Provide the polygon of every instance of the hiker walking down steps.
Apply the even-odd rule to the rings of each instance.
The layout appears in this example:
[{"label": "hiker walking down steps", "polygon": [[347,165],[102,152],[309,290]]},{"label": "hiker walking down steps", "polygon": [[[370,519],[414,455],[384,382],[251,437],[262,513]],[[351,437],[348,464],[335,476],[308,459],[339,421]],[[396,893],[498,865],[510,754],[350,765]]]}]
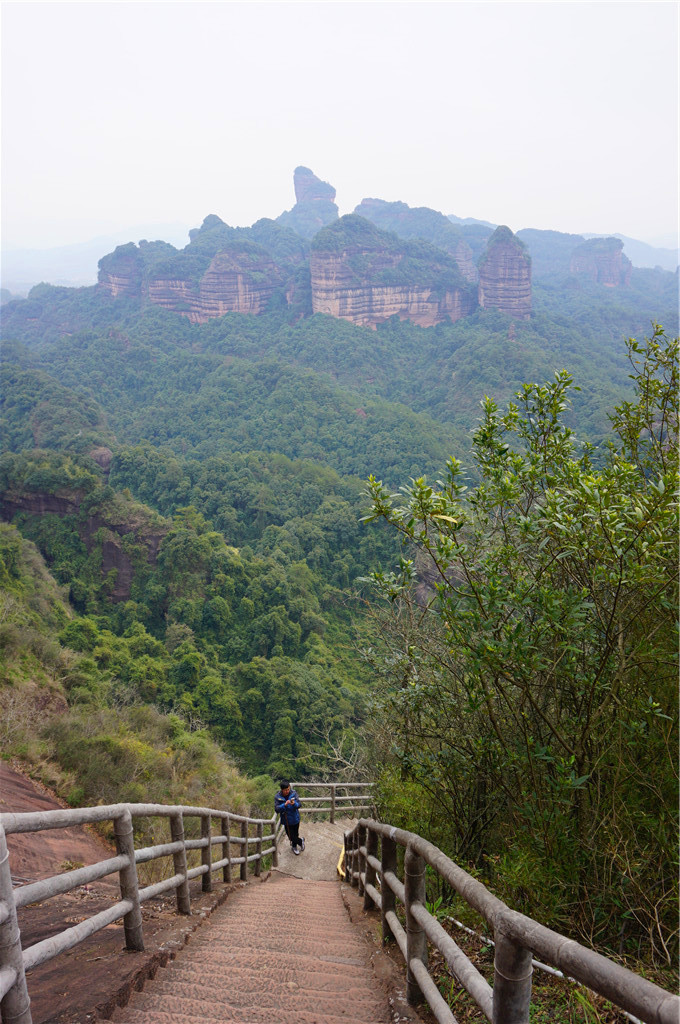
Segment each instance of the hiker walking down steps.
[{"label": "hiker walking down steps", "polygon": [[293,854],[298,855],[303,851],[305,846],[304,839],[299,836],[300,812],[299,814],[300,801],[296,792],[292,789],[289,781],[284,779],[280,783],[280,790],[275,797],[275,810],[281,817],[282,824],[291,843]]}]

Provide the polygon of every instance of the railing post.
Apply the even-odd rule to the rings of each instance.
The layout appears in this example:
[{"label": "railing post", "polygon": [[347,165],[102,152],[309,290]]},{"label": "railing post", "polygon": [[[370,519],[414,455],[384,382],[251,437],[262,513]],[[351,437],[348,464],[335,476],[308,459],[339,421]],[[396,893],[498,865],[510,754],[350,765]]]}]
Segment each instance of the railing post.
[{"label": "railing post", "polygon": [[126,810],[119,816],[114,819],[114,831],[118,855],[128,856],[129,863],[127,867],[121,868],[119,873],[120,883],[121,899],[130,901],[133,905],[132,909],[124,916],[124,930],[127,950],[144,951],[144,946],[142,921],[135,853],[132,818],[130,811]]},{"label": "railing post", "polygon": [[365,846],[366,842],[366,826],[359,825],[357,828],[357,842],[358,856],[354,859],[358,861],[358,895],[364,896],[364,883],[362,879],[362,867],[364,872],[366,868],[366,862],[364,854],[361,852],[361,848]]},{"label": "railing post", "polygon": [[245,841],[242,845],[242,850],[244,859],[240,866],[240,881],[247,881],[247,870],[248,864],[247,860],[248,854],[248,822],[244,820],[241,824],[241,836]]},{"label": "railing post", "polygon": [[0,822],[0,907],[7,906],[8,915],[0,925],[0,967],[7,967],[15,972],[15,982],[0,1002],[0,1013],[2,1020],[17,1024],[32,1024],[32,1019],[25,975],[20,935],[14,899],[8,852],[4,829]]},{"label": "railing post", "polygon": [[227,858],[227,863],[223,868],[223,882],[228,883],[232,882],[231,861],[230,838],[230,817],[227,815],[222,817],[221,822],[221,831],[227,840],[222,845],[222,859]]},{"label": "railing post", "polygon": [[336,798],[336,788],[335,784],[331,784],[331,799],[330,820],[331,824],[335,822]]},{"label": "railing post", "polygon": [[277,869],[279,864],[278,855],[277,826],[278,825],[276,813],[273,815],[272,822],[272,830],[274,837],[273,841],[272,866]]},{"label": "railing post", "polygon": [[207,846],[202,847],[201,852],[201,862],[203,866],[207,866],[207,871],[202,874],[202,892],[211,892],[213,887],[212,882],[212,854],[211,831],[211,815],[203,815],[201,818],[201,837],[203,840],[207,839]]},{"label": "railing post", "polygon": [[385,880],[385,874],[391,871],[396,877],[397,867],[397,843],[392,839],[382,836],[381,841],[381,914],[383,942],[394,941],[394,936],[385,916],[389,911],[396,912],[396,895]]},{"label": "railing post", "polygon": [[358,883],[358,879],[355,876],[355,872],[358,867],[358,859],[356,855],[357,845],[357,831],[356,828],[350,833],[350,849],[351,853],[350,860],[350,882],[353,887],[357,887]]},{"label": "railing post", "polygon": [[[412,971],[411,961],[417,959],[427,966],[427,939],[423,928],[411,915],[411,905],[416,902],[426,906],[426,890],[425,877],[426,865],[425,860],[412,849],[410,845],[406,849],[404,871],[407,947],[407,1001],[413,1005],[423,1001],[423,995]],[[502,1024],[510,1024],[505,1019]]]},{"label": "railing post", "polygon": [[378,850],[378,835],[369,826],[367,831],[366,842],[367,853],[365,870],[366,874],[364,889],[364,910],[372,909],[375,905],[373,898],[368,894],[367,885],[370,884],[375,888],[376,876],[376,869],[368,862],[368,855],[376,857]]},{"label": "railing post", "polygon": [[255,866],[254,873],[256,877],[260,877],[261,872],[262,854],[262,847],[263,827],[262,822],[258,822],[256,828],[257,837],[256,852],[258,858],[255,862]]},{"label": "railing post", "polygon": [[529,1020],[532,985],[532,952],[515,943],[504,931],[502,919],[496,923],[494,938],[495,942],[493,998],[492,1005],[492,1024],[528,1024]]},{"label": "railing post", "polygon": [[182,849],[173,854],[173,867],[175,875],[183,875],[183,879],[176,888],[176,904],[178,913],[187,915],[191,915],[190,896],[187,874],[187,865],[183,819],[182,812],[170,816],[171,839],[173,843],[182,842]]}]

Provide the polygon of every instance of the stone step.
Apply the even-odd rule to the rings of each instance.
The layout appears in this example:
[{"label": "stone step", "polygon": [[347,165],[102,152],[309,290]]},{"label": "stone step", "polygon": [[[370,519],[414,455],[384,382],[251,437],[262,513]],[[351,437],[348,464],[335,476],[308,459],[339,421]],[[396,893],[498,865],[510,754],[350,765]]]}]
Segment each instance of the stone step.
[{"label": "stone step", "polygon": [[[241,972],[237,969],[227,977],[206,979],[198,967],[191,980],[186,976],[179,979],[173,971],[166,981],[155,980],[148,994],[157,1006],[167,1006],[170,999],[181,998],[183,1007],[189,1003],[203,1007],[225,1008],[230,1013],[239,1014],[239,1008],[249,1010],[253,1004],[270,1012],[282,1009],[292,1017],[300,1010],[330,1014],[334,1014],[338,1005],[351,1006],[355,1015],[369,1018],[381,1012],[383,1002],[366,986],[337,985],[331,990],[317,988],[314,977],[306,977],[303,981],[273,984],[264,980],[261,973],[259,991],[248,985]],[[134,1006],[140,1005],[135,998]]]},{"label": "stone step", "polygon": [[[374,975],[371,967],[352,964],[331,962],[317,956],[296,958],[296,963],[291,963],[292,958],[288,955],[285,964],[277,965],[274,976],[277,983],[281,986],[300,983],[300,978],[306,978],[305,987],[320,991],[343,992],[362,985],[373,991]],[[241,978],[240,991],[262,992],[262,968],[259,962],[252,966],[244,964],[243,960],[235,958],[227,963],[238,966]],[[196,966],[206,963],[203,957],[187,962],[187,957],[183,957],[171,963],[172,975],[182,980],[192,981],[195,975]],[[225,978],[225,961],[222,960],[213,965],[215,970],[220,972],[221,977]],[[163,978],[163,973],[158,972],[154,985]],[[206,980],[206,984],[215,984],[212,980]]]},{"label": "stone step", "polygon": [[[112,1020],[117,1024],[292,1024],[290,1012],[274,1013],[270,1010],[253,1007],[248,1014],[226,1015],[224,1008],[220,1007],[216,1015],[208,1015],[198,1004],[186,1004],[180,1007],[170,1007],[139,1009],[131,1006],[115,1010]],[[355,1015],[351,1010],[344,1014],[324,1014],[302,1010],[294,1014],[294,1024],[388,1024],[390,1017],[386,1008],[382,1016],[369,1018]],[[211,1014],[216,1010],[212,1007]]]},{"label": "stone step", "polygon": [[[312,970],[317,964],[333,971],[335,975],[351,978],[358,973],[368,972],[371,977],[373,972],[367,967],[365,955],[352,957],[344,950],[335,955],[333,950],[324,948],[309,955],[298,951],[286,953],[284,964],[289,971],[294,969],[304,971]],[[216,950],[211,953],[211,961],[216,965],[226,969],[232,965],[238,965],[261,973],[263,960],[260,950],[254,949],[235,948],[230,950]],[[178,965],[193,962],[204,964],[206,960],[205,950],[193,943],[181,951],[174,963]]]}]

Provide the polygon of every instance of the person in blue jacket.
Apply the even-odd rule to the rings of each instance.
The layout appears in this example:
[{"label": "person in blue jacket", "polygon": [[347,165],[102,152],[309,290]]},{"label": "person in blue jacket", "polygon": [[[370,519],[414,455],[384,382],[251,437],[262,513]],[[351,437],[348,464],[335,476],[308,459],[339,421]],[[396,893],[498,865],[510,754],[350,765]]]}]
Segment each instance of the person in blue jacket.
[{"label": "person in blue jacket", "polygon": [[284,779],[280,783],[280,790],[275,797],[275,810],[281,817],[282,824],[291,843],[293,854],[298,855],[305,849],[305,843],[303,838],[299,836],[300,812],[299,814],[300,801],[296,792],[292,789],[289,781]]}]

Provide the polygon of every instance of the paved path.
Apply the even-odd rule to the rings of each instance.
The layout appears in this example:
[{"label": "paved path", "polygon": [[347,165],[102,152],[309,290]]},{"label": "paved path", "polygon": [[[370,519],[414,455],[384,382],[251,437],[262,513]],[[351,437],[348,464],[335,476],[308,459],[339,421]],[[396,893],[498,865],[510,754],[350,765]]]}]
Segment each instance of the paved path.
[{"label": "paved path", "polygon": [[344,833],[351,830],[356,823],[356,819],[343,818],[332,824],[328,820],[315,822],[306,821],[303,814],[299,834],[305,838],[305,851],[297,856],[293,854],[286,836],[282,833],[279,848],[279,870],[285,874],[304,879],[333,881],[338,879],[337,866],[343,844]]},{"label": "paved path", "polygon": [[[302,879],[275,872],[264,884],[253,883],[235,891],[197,932],[189,943],[166,968],[162,968],[142,992],[135,992],[127,1006],[114,1012],[113,1020],[120,1024],[289,1024],[387,1024],[391,1020],[387,997],[377,983],[369,962],[372,948],[349,919],[338,882]],[[317,831],[305,826],[310,837]],[[291,860],[301,861],[305,854]]]}]

